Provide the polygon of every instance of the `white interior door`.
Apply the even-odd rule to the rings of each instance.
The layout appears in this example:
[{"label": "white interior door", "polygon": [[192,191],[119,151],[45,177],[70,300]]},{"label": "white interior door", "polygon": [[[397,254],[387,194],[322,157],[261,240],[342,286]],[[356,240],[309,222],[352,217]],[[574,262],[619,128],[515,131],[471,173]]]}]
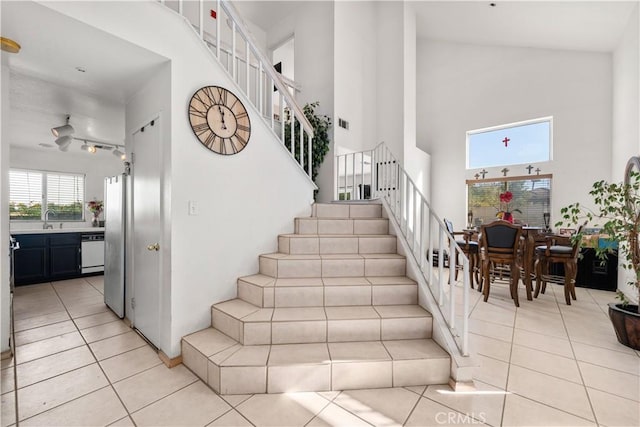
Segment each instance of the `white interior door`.
[{"label": "white interior door", "polygon": [[133,296],[134,300],[133,309],[133,324],[148,340],[160,348],[160,299],[161,287],[160,260],[163,249],[160,245],[161,235],[160,206],[160,127],[159,118],[156,118],[133,134],[133,225]]}]

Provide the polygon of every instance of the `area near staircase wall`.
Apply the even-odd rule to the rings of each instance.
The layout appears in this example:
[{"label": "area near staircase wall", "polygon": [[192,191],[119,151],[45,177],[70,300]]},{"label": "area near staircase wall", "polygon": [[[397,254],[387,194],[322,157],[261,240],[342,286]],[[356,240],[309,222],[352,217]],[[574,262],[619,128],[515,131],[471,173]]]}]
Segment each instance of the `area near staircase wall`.
[{"label": "area near staircase wall", "polygon": [[[4,243],[0,247],[0,271],[3,272],[0,277],[0,353],[9,350],[10,323],[10,295],[8,246],[9,238],[9,216],[5,214],[0,216],[0,237]],[[0,168],[3,172],[0,177],[0,210],[5,213],[9,211],[9,185],[8,181],[9,159],[8,126],[2,126],[0,130],[2,143],[0,143]],[[0,102],[2,123],[9,123],[9,100],[10,74],[8,66],[5,66],[3,62],[0,75],[1,79]],[[4,62],[5,53],[2,54]]]},{"label": "area near staircase wall", "polygon": [[[267,32],[267,45],[271,48],[278,45],[294,34],[295,39],[294,54],[295,81],[302,86],[302,90],[296,98],[300,106],[317,101],[319,105],[316,112],[330,117],[334,123],[330,131],[329,138],[333,141],[333,134],[336,126],[333,107],[334,103],[334,77],[333,73],[334,61],[333,51],[334,39],[334,28],[333,17],[334,3],[325,1],[306,1],[299,7],[292,7],[292,13],[284,17]],[[317,197],[318,201],[332,201],[334,191],[333,160],[335,153],[331,144],[331,149],[327,154],[316,179],[319,190]]]},{"label": "area near staircase wall", "polygon": [[[474,171],[466,171],[466,131],[497,125],[548,116],[554,116],[553,160],[541,166],[542,173],[554,173],[551,224],[558,220],[560,207],[586,198],[593,181],[610,178],[611,167],[612,87],[611,54],[603,53],[491,46],[429,41],[420,39],[418,43],[418,126],[418,140],[421,147],[431,154],[433,163],[432,178],[434,209],[442,216],[450,219],[456,224],[466,224],[466,201],[465,178],[473,178]],[[528,174],[523,164],[521,169],[511,168],[510,176]],[[493,168],[487,178],[501,177],[500,168]],[[498,144],[495,149],[504,149],[504,145]]]},{"label": "area near staircase wall", "polygon": [[[165,265],[161,296],[168,302],[161,314],[162,329],[167,331],[159,346],[171,359],[180,354],[180,337],[210,324],[210,305],[236,296],[236,278],[259,271],[257,254],[275,251],[274,235],[293,231],[292,217],[309,215],[313,185],[245,99],[240,96],[249,112],[252,128],[251,140],[242,152],[233,156],[221,156],[206,149],[194,136],[188,121],[187,105],[194,92],[205,85],[219,85],[240,92],[190,27],[181,17],[155,2],[91,2],[51,3],[45,5],[150,50],[171,60],[170,97],[156,101],[158,105],[139,104],[140,111],[132,111],[133,99],[127,109],[127,131],[135,116],[150,119],[161,109],[163,118],[171,124],[169,135],[163,135],[164,153],[168,155],[164,165],[166,181],[162,183],[163,224],[165,236],[161,246],[170,252],[170,265]],[[199,215],[188,215],[188,201],[198,202]]]},{"label": "area near staircase wall", "polygon": [[[635,9],[631,16],[618,46],[613,54],[613,124],[611,181],[621,181],[624,177],[625,165],[629,158],[640,154],[640,23],[640,6],[636,5]],[[628,285],[629,281],[633,279],[633,273],[627,270],[625,274],[618,274],[618,286],[631,300],[636,300],[638,296],[636,289]]]}]

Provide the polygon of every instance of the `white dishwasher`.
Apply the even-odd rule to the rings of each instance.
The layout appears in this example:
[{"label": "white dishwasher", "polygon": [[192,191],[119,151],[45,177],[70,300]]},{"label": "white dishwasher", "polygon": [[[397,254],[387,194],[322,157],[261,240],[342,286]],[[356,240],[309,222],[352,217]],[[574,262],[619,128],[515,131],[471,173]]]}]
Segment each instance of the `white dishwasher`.
[{"label": "white dishwasher", "polygon": [[81,257],[82,261],[81,266],[81,270],[82,274],[98,272],[104,271],[104,233],[88,233],[86,234],[82,234],[81,239]]}]

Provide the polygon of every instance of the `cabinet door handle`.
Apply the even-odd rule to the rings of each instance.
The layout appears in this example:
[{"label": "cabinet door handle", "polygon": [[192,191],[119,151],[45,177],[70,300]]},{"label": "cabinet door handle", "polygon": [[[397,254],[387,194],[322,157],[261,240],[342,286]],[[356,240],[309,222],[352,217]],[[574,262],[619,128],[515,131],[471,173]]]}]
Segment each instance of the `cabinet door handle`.
[{"label": "cabinet door handle", "polygon": [[152,251],[159,251],[159,243],[154,243],[156,244],[149,245],[147,246],[147,250]]}]

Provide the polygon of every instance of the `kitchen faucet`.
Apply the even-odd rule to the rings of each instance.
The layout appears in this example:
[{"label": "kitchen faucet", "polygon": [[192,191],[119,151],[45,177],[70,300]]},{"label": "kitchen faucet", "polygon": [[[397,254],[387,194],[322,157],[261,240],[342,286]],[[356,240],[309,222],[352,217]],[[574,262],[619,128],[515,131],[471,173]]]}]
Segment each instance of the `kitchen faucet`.
[{"label": "kitchen faucet", "polygon": [[52,213],[55,217],[56,213],[56,212],[50,209],[47,209],[45,212],[45,220],[43,225],[43,229],[53,229],[53,225],[52,224],[48,224],[49,218],[49,214]]}]

